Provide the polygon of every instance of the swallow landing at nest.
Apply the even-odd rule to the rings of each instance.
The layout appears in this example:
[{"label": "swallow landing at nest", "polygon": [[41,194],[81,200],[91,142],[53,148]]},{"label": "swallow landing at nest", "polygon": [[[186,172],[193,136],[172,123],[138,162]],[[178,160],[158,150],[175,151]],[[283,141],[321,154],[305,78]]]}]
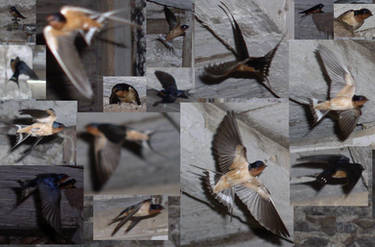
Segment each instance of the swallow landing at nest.
[{"label": "swallow landing at nest", "polygon": [[237,22],[230,11],[229,7],[225,3],[221,2],[219,6],[225,13],[228,17],[231,23],[233,33],[235,42],[235,50],[231,50],[234,54],[236,58],[234,61],[225,62],[218,64],[210,65],[204,68],[204,74],[200,77],[206,84],[214,84],[219,83],[230,77],[241,78],[254,78],[268,89],[275,97],[279,97],[273,90],[268,79],[269,69],[274,56],[280,44],[283,39],[281,39],[277,45],[263,57],[250,57],[242,32]]},{"label": "swallow landing at nest", "polygon": [[19,75],[23,74],[29,76],[31,79],[38,80],[38,77],[32,69],[24,62],[17,56],[15,59],[11,59],[10,63],[13,74],[11,78],[8,80],[14,81],[17,85],[19,89],[20,85],[19,87],[19,80],[18,82]]},{"label": "swallow landing at nest", "polygon": [[331,51],[327,48],[319,44],[317,51],[322,59],[331,80],[330,91],[330,100],[322,101],[312,98],[310,107],[314,118],[313,126],[319,123],[331,110],[338,114],[338,125],[340,132],[340,137],[343,141],[350,135],[356,126],[361,113],[361,108],[368,100],[365,96],[359,95],[355,95],[355,89],[354,80],[347,66]]},{"label": "swallow landing at nest", "polygon": [[19,17],[21,19],[26,19],[26,17],[25,17],[19,12],[15,6],[11,6],[9,10],[9,13],[13,16],[13,20],[15,23],[19,23],[18,22]]},{"label": "swallow landing at nest", "polygon": [[137,225],[141,220],[151,218],[159,214],[164,208],[162,205],[158,204],[154,204],[151,199],[147,199],[140,202],[135,205],[128,207],[125,209],[108,224],[109,225],[118,222],[117,226],[114,229],[111,235],[112,236],[116,234],[120,228],[130,220],[132,222],[131,223],[125,231],[124,233],[127,233]]},{"label": "swallow landing at nest", "polygon": [[47,17],[48,24],[43,31],[46,42],[50,50],[55,57],[57,61],[77,90],[84,96],[88,98],[92,98],[93,94],[92,88],[74,43],[77,33],[81,34],[89,46],[95,33],[103,28],[104,22],[108,19],[140,28],[139,26],[130,22],[131,21],[114,16],[114,14],[124,11],[128,9],[122,9],[101,13],[87,9],[78,7],[64,6],[59,13],[54,14]]},{"label": "swallow landing at nest", "polygon": [[294,167],[320,168],[324,170],[317,174],[307,175],[306,177],[310,178],[310,181],[304,182],[299,183],[311,185],[316,191],[320,191],[326,184],[333,185],[341,185],[345,194],[348,195],[352,190],[357,183],[362,174],[364,170],[363,165],[355,163],[351,163],[349,158],[343,155],[314,155],[312,156],[307,156],[299,158],[298,161],[303,162],[292,166]]},{"label": "swallow landing at nest", "polygon": [[143,146],[144,146],[156,153],[157,153],[150,144],[151,136],[155,133],[150,131],[145,132],[141,132],[122,125],[118,125],[103,123],[91,123],[86,126],[86,131],[95,137],[94,147],[95,157],[95,172],[98,184],[96,186],[100,189],[105,184],[119,164],[121,153],[122,144],[126,141],[137,142],[141,142]]},{"label": "swallow landing at nest", "polygon": [[137,105],[141,105],[141,102],[138,93],[134,87],[130,85],[125,83],[120,83],[122,84],[116,84],[116,85],[112,87],[112,92],[109,101],[110,104],[133,103],[136,103]]},{"label": "swallow landing at nest", "polygon": [[302,14],[301,18],[303,18],[309,15],[312,15],[318,13],[323,13],[325,12],[321,9],[325,6],[323,4],[319,4],[314,6],[313,7],[303,11],[299,12],[299,14]]},{"label": "swallow landing at nest", "polygon": [[348,27],[353,31],[361,27],[364,23],[365,19],[370,18],[368,17],[372,16],[372,12],[369,9],[363,8],[359,10],[349,10],[345,12],[335,19],[337,21],[344,24],[347,28]]},{"label": "swallow landing at nest", "polygon": [[216,172],[198,167],[199,168],[205,170],[203,180],[205,182],[206,190],[228,209],[231,214],[233,210],[235,195],[246,205],[248,210],[258,223],[265,228],[275,234],[282,237],[290,237],[289,233],[277,211],[268,189],[257,178],[267,166],[263,161],[248,162],[247,157],[246,149],[243,144],[234,112],[228,112],[220,124],[213,139],[212,151],[220,171]]},{"label": "swallow landing at nest", "polygon": [[189,26],[185,24],[181,24],[180,20],[177,20],[176,16],[175,15],[168,7],[164,6],[164,10],[165,16],[169,26],[169,30],[167,34],[165,36],[161,36],[157,39],[160,41],[169,49],[173,49],[173,45],[172,45],[171,41],[177,37],[182,36],[184,36],[186,31],[189,27]]},{"label": "swallow landing at nest", "polygon": [[178,99],[176,98],[181,98],[188,99],[189,95],[188,90],[178,90],[177,87],[176,82],[173,76],[165,72],[161,71],[155,71],[154,73],[161,84],[163,88],[163,90],[159,91],[157,95],[161,98],[162,98],[162,100],[154,103],[153,106],[156,106],[161,103],[173,103]]}]

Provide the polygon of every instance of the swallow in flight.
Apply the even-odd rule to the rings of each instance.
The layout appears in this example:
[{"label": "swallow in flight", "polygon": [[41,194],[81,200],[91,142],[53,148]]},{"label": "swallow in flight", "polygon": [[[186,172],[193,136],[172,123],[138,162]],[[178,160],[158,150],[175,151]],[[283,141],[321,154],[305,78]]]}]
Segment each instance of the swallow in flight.
[{"label": "swallow in flight", "polygon": [[178,99],[176,98],[181,98],[188,99],[189,95],[188,90],[178,90],[177,87],[176,82],[173,76],[168,73],[161,71],[154,71],[155,75],[161,84],[163,88],[163,90],[159,91],[157,95],[161,98],[162,98],[162,100],[154,103],[153,106],[156,106],[161,103],[173,103]]},{"label": "swallow in flight", "polygon": [[298,163],[292,167],[295,167],[320,168],[324,170],[320,173],[310,175],[306,176],[313,179],[313,181],[303,182],[303,184],[310,184],[315,190],[320,191],[326,184],[335,185],[342,185],[343,191],[347,196],[357,183],[361,176],[364,169],[362,165],[355,163],[351,163],[349,158],[343,155],[313,155],[299,158],[298,161],[303,163]]},{"label": "swallow in flight", "polygon": [[167,21],[169,26],[169,30],[165,37],[159,37],[158,41],[159,40],[169,48],[172,48],[172,44],[169,42],[171,41],[177,37],[182,36],[184,36],[186,31],[189,27],[187,24],[181,24],[180,20],[177,20],[176,16],[175,15],[168,7],[164,6],[164,9],[165,17]]},{"label": "swallow in flight", "polygon": [[274,95],[279,98],[273,91],[268,79],[269,69],[274,56],[282,40],[282,38],[277,45],[263,57],[251,57],[249,54],[246,43],[242,34],[242,32],[237,22],[230,11],[229,7],[222,1],[220,7],[228,17],[231,23],[233,33],[235,42],[235,50],[231,50],[236,58],[234,61],[225,62],[218,64],[212,64],[204,68],[204,74],[200,77],[209,84],[209,81],[214,80],[220,82],[230,77],[241,78],[254,78],[261,83]]},{"label": "swallow in flight", "polygon": [[320,122],[331,110],[338,114],[338,125],[340,132],[340,138],[344,140],[350,135],[356,126],[361,113],[361,107],[369,100],[364,96],[355,94],[355,86],[353,77],[347,66],[331,51],[327,48],[319,44],[317,51],[322,59],[331,81],[330,90],[330,100],[322,101],[312,98],[310,106],[314,119],[313,126]]},{"label": "swallow in flight", "polygon": [[112,87],[112,91],[109,102],[111,104],[131,103],[136,103],[137,105],[141,105],[141,102],[138,93],[134,87],[128,84],[124,83],[120,83]]},{"label": "swallow in flight", "polygon": [[130,220],[131,222],[127,229],[126,228],[125,233],[129,232],[132,229],[143,219],[145,219],[153,217],[160,213],[164,208],[162,205],[158,204],[154,204],[151,199],[147,199],[140,202],[125,209],[108,224],[109,225],[118,222],[111,235],[112,236],[116,234],[120,228]]},{"label": "swallow in flight", "polygon": [[306,10],[299,12],[299,14],[304,14],[301,17],[301,18],[306,16],[309,15],[315,14],[318,13],[323,13],[322,7],[323,9],[324,5],[322,4],[318,4]]},{"label": "swallow in flight", "polygon": [[150,143],[152,132],[141,132],[130,128],[123,125],[117,125],[105,123],[91,123],[86,126],[86,131],[95,137],[94,145],[95,159],[95,173],[98,180],[98,185],[99,189],[105,184],[119,164],[121,153],[122,144],[126,141],[137,142],[141,142],[142,145],[155,152]]},{"label": "swallow in flight", "polygon": [[213,171],[198,167],[199,168],[205,170],[205,174],[204,179],[207,191],[212,195],[221,203],[226,206],[231,214],[233,210],[235,195],[246,205],[248,210],[260,225],[275,234],[282,237],[290,237],[289,233],[277,211],[268,189],[257,178],[267,166],[263,161],[257,161],[249,163],[247,158],[246,149],[243,144],[234,112],[228,112],[220,124],[214,136],[212,149],[215,160],[218,166],[219,171]]},{"label": "swallow in flight", "polygon": [[19,12],[15,6],[11,6],[9,10],[9,13],[14,17],[14,21],[17,22],[18,22],[18,18],[22,19],[26,19],[26,17],[25,17]]},{"label": "swallow in flight", "polygon": [[19,89],[19,80],[18,82],[19,75],[23,74],[29,76],[31,79],[38,80],[38,77],[32,69],[24,62],[17,56],[15,59],[11,59],[10,63],[13,74],[12,77],[8,80],[14,81],[17,85]]},{"label": "swallow in flight", "polygon": [[338,21],[345,24],[351,28],[353,30],[355,30],[361,27],[364,23],[365,19],[370,18],[368,17],[372,16],[372,12],[369,9],[363,8],[359,10],[349,10],[345,12],[335,19]]},{"label": "swallow in flight", "polygon": [[84,96],[88,98],[92,98],[93,94],[92,88],[74,43],[76,37],[79,32],[82,36],[89,46],[95,33],[103,28],[104,22],[108,19],[140,28],[139,26],[130,22],[131,21],[114,16],[114,14],[125,11],[125,9],[121,9],[102,13],[97,12],[87,9],[78,7],[64,6],[59,13],[52,14],[47,17],[48,24],[44,29],[43,33],[47,44],[57,61],[77,90]]}]

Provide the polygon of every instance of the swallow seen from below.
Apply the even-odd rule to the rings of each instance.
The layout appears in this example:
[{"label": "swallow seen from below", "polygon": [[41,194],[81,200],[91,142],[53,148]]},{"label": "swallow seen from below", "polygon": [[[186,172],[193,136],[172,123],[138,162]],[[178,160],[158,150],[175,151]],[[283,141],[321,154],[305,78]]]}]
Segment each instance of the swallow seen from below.
[{"label": "swallow seen from below", "polygon": [[257,178],[267,166],[263,161],[257,161],[249,163],[247,159],[246,148],[243,144],[234,112],[228,112],[218,127],[213,139],[212,151],[219,170],[217,173],[209,170],[204,169],[205,173],[204,180],[206,188],[211,195],[217,200],[228,208],[229,212],[232,213],[234,204],[234,194],[246,205],[248,210],[260,225],[275,234],[282,237],[290,237],[289,233],[277,211],[268,189]]},{"label": "swallow seen from below", "polygon": [[268,80],[269,70],[274,56],[282,40],[282,38],[277,45],[263,57],[251,57],[249,54],[246,43],[241,30],[237,22],[230,11],[229,7],[221,1],[222,5],[218,6],[223,10],[230,20],[235,42],[235,50],[231,50],[236,58],[234,61],[224,62],[223,63],[210,65],[204,68],[204,73],[200,78],[207,83],[220,82],[230,77],[241,78],[254,78],[265,86],[275,97],[279,97],[273,90]]},{"label": "swallow seen from below", "polygon": [[178,99],[176,98],[181,98],[188,99],[189,95],[188,90],[178,90],[174,77],[168,73],[161,71],[155,71],[155,75],[161,84],[163,88],[163,90],[159,91],[157,95],[161,98],[162,98],[162,100],[154,103],[153,106],[156,106],[161,103],[173,103]]},{"label": "swallow seen from below", "polygon": [[19,83],[18,79],[21,74],[22,74],[26,75],[30,77],[30,79],[38,80],[38,77],[32,69],[24,62],[18,57],[14,58],[16,59],[11,59],[10,63],[13,74],[12,77],[8,80],[14,81],[17,85],[19,88]]},{"label": "swallow seen from below", "polygon": [[323,13],[323,10],[322,10],[324,6],[323,4],[318,4],[306,10],[299,12],[299,14],[304,14],[300,17],[305,17],[305,16],[314,14],[319,13]]},{"label": "swallow seen from below", "polygon": [[141,142],[146,147],[153,151],[154,151],[150,143],[152,132],[140,132],[122,125],[117,125],[105,123],[91,123],[86,126],[86,131],[95,137],[94,145],[95,161],[95,174],[98,184],[95,185],[99,191],[104,184],[105,184],[119,164],[121,153],[122,144],[126,141],[137,142]]},{"label": "swallow seen from below", "polygon": [[88,45],[90,45],[94,34],[98,31],[102,29],[104,22],[108,19],[112,20],[133,26],[138,27],[138,25],[134,24],[127,20],[114,16],[114,14],[124,11],[124,9],[100,13],[87,9],[78,7],[64,6],[59,13],[53,14],[47,17],[48,25],[45,27],[43,32],[47,45],[59,64],[78,91],[85,97],[90,98],[93,96],[93,91],[90,83],[74,43],[77,34],[80,33]]},{"label": "swallow seen from below", "polygon": [[116,85],[112,87],[112,92],[109,101],[110,104],[133,103],[136,103],[137,105],[141,105],[141,102],[138,93],[134,87],[130,85],[125,83],[120,83],[122,84],[116,84]]},{"label": "swallow seen from below", "polygon": [[345,12],[335,19],[338,21],[345,24],[351,28],[353,30],[355,30],[361,27],[364,23],[365,19],[370,18],[368,17],[372,16],[372,12],[369,9],[363,8],[359,10],[349,10]]},{"label": "swallow seen from below", "polygon": [[342,185],[343,190],[346,195],[348,195],[356,184],[361,176],[364,169],[362,165],[355,163],[351,163],[349,158],[343,155],[314,155],[312,156],[307,156],[299,158],[298,161],[303,163],[299,163],[293,166],[296,167],[321,168],[324,170],[320,173],[306,176],[313,179],[313,181],[303,182],[305,184],[310,184],[315,190],[320,191],[326,184],[333,185]]},{"label": "swallow seen from below", "polygon": [[364,96],[355,94],[355,86],[353,77],[347,66],[331,51],[327,48],[319,44],[317,51],[322,59],[331,81],[330,90],[330,100],[322,101],[312,98],[310,106],[314,119],[313,126],[320,122],[331,110],[338,114],[338,125],[340,133],[339,135],[341,139],[345,140],[353,131],[361,114],[361,107],[369,100]]},{"label": "swallow seen from below", "polygon": [[117,222],[118,222],[111,235],[112,236],[116,234],[120,228],[130,220],[131,222],[127,229],[126,228],[125,233],[129,232],[132,229],[143,219],[145,219],[153,217],[160,213],[164,208],[162,205],[158,204],[153,204],[152,199],[148,199],[140,202],[135,205],[129,207],[125,209],[107,225],[111,225]]},{"label": "swallow seen from below", "polygon": [[19,12],[15,6],[11,6],[9,10],[9,13],[14,17],[14,21],[17,22],[18,22],[18,18],[22,19],[26,19],[26,17],[25,17]]}]

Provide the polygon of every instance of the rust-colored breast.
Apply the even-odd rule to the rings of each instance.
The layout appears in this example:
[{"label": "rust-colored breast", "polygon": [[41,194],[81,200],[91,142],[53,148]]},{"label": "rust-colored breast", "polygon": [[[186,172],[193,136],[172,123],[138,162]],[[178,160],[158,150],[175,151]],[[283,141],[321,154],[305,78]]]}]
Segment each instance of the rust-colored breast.
[{"label": "rust-colored breast", "polygon": [[339,170],[335,172],[336,173],[331,176],[334,178],[347,178],[347,174],[346,172],[342,170]]}]

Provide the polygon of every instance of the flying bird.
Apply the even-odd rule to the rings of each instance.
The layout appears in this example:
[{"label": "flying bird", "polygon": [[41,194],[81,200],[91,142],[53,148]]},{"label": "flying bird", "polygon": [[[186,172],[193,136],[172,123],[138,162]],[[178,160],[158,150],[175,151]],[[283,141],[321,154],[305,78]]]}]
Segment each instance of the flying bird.
[{"label": "flying bird", "polygon": [[254,78],[265,86],[275,97],[279,97],[273,90],[268,79],[269,69],[274,56],[282,40],[271,50],[267,54],[262,57],[252,57],[250,56],[241,30],[237,22],[231,12],[229,8],[225,3],[221,2],[220,7],[228,17],[231,23],[235,44],[235,50],[232,50],[236,58],[234,61],[225,62],[218,64],[212,64],[204,68],[204,73],[201,77],[204,82],[211,83],[211,81],[220,82],[230,77],[241,78]]},{"label": "flying bird", "polygon": [[369,100],[364,96],[355,94],[355,90],[356,90],[353,77],[347,66],[331,51],[326,47],[319,45],[317,51],[322,59],[331,81],[330,90],[330,100],[320,101],[314,98],[310,99],[311,101],[310,108],[314,118],[313,126],[320,122],[331,110],[338,114],[338,125],[340,132],[340,138],[344,140],[351,134],[355,127],[361,114],[361,107]]},{"label": "flying bird", "polygon": [[26,19],[26,17],[21,14],[17,9],[15,6],[11,6],[9,10],[9,12],[14,18],[13,20],[16,22],[18,22],[18,18],[22,19]]},{"label": "flying bird", "polygon": [[349,158],[344,155],[315,155],[302,157],[298,159],[299,163],[293,166],[294,167],[320,168],[324,170],[319,173],[305,176],[312,178],[312,181],[302,182],[304,184],[310,184],[315,190],[320,191],[326,184],[333,185],[341,185],[345,194],[348,195],[352,190],[357,183],[361,176],[364,169],[362,165],[355,163],[351,163]]},{"label": "flying bird", "polygon": [[38,77],[32,69],[24,62],[17,56],[15,59],[11,59],[10,63],[13,74],[11,78],[8,80],[14,81],[17,85],[19,89],[19,83],[18,79],[21,74],[23,74],[29,76],[31,79],[38,80]]},{"label": "flying bird", "polygon": [[355,30],[361,27],[364,23],[365,19],[370,18],[368,17],[372,16],[372,12],[368,9],[367,8],[363,8],[359,10],[354,10],[352,9],[345,12],[336,18],[337,21],[343,23],[347,26],[351,28],[353,30]]},{"label": "flying bird", "polygon": [[265,228],[275,234],[282,237],[289,237],[290,235],[276,209],[269,190],[257,178],[267,166],[264,162],[259,160],[251,163],[248,162],[246,148],[243,144],[240,134],[235,114],[234,112],[228,112],[218,127],[213,139],[212,151],[219,171],[213,171],[198,167],[199,168],[205,170],[203,179],[207,190],[212,195],[221,203],[228,208],[229,212],[232,213],[235,199],[235,195],[246,205],[248,210],[258,223]]},{"label": "flying bird", "polygon": [[154,204],[151,199],[146,199],[136,204],[126,208],[122,211],[121,210],[120,214],[113,219],[111,221],[108,225],[111,225],[117,222],[118,222],[111,235],[112,236],[116,234],[121,227],[129,221],[131,221],[130,225],[128,227],[125,231],[125,233],[129,232],[132,228],[133,229],[141,220],[150,218],[155,216],[161,212],[164,208],[162,205],[158,204]]},{"label": "flying bird", "polygon": [[178,99],[176,98],[181,98],[188,99],[189,95],[188,90],[178,90],[174,77],[168,73],[161,71],[154,71],[155,75],[161,84],[163,88],[163,90],[159,91],[157,95],[163,100],[159,101],[158,101],[153,104],[153,106],[156,106],[161,103],[173,103]]},{"label": "flying bird", "polygon": [[315,14],[318,13],[323,13],[322,7],[323,9],[324,5],[322,4],[318,4],[306,10],[299,12],[299,14],[304,14],[301,17],[301,18],[306,16],[309,15]]},{"label": "flying bird", "polygon": [[105,21],[109,19],[139,28],[139,26],[130,22],[131,21],[114,16],[114,14],[124,11],[124,9],[115,10],[102,13],[97,12],[87,9],[78,7],[64,6],[59,13],[52,14],[47,17],[48,24],[43,31],[46,42],[50,50],[55,57],[57,61],[77,90],[84,96],[88,98],[92,98],[93,92],[91,85],[74,43],[76,37],[79,32],[82,35],[87,44],[90,45],[94,34],[102,29]]},{"label": "flying bird", "polygon": [[123,82],[112,87],[112,90],[111,95],[109,101],[110,104],[132,103],[136,103],[137,105],[141,105],[141,103],[137,90],[132,86]]}]

